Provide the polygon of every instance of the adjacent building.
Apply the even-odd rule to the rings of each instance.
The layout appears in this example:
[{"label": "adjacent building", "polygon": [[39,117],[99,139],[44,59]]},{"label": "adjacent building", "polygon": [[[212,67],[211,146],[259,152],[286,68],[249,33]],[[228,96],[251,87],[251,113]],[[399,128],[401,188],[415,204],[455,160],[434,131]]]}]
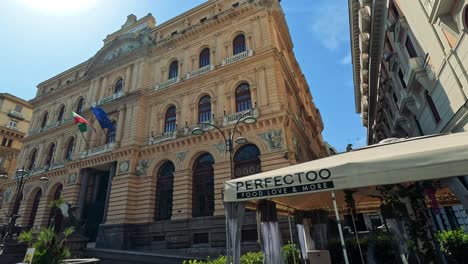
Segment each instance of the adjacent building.
[{"label": "adjacent building", "polygon": [[[468,0],[416,0],[412,1],[396,0],[385,1],[349,0],[350,24],[355,94],[356,112],[361,114],[363,124],[367,129],[368,144],[374,144],[384,139],[393,137],[402,138],[444,133],[468,131],[468,35]],[[460,177],[445,181],[462,204],[468,209],[468,177]],[[459,206],[447,209],[445,224],[439,223],[446,226],[468,224],[466,212]]]},{"label": "adjacent building", "polygon": [[[85,233],[97,247],[136,250],[198,252],[203,255],[221,253],[225,245],[224,207],[222,201],[223,182],[233,177],[240,177],[327,156],[327,151],[321,135],[323,125],[319,111],[313,103],[310,90],[293,53],[293,46],[279,0],[212,0],[204,3],[158,26],[151,13],[139,19],[130,14],[120,29],[105,38],[102,48],[90,59],[39,84],[36,97],[30,102],[34,107],[32,122],[21,153],[19,166],[31,172],[22,194],[18,225],[36,228],[47,226],[52,218],[49,202],[60,197],[78,206],[79,215],[85,222]],[[254,215],[249,214],[243,232],[243,242],[246,247],[256,245],[257,235]],[[248,142],[240,145],[234,142],[232,175],[224,136],[234,132]],[[89,106],[101,107],[112,121],[112,128],[101,129]],[[72,110],[89,120],[94,127],[81,134],[72,120]],[[239,123],[235,132],[233,128],[242,116],[254,117],[257,121],[252,124]],[[194,135],[190,132],[198,126],[206,132],[202,135]],[[15,182],[9,182],[8,189],[14,190]],[[39,181],[39,177],[47,177],[49,181]],[[13,194],[5,198],[11,203]]]}]

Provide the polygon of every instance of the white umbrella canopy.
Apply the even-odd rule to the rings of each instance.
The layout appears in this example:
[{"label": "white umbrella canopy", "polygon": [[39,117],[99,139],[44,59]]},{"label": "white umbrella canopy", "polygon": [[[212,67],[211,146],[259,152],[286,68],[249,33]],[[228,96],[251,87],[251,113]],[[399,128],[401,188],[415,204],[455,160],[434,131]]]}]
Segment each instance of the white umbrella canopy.
[{"label": "white umbrella canopy", "polygon": [[[232,180],[225,182],[224,197],[224,202],[233,202],[264,199],[272,199],[285,206],[300,210],[331,208],[331,201],[329,194],[323,192],[328,191],[358,188],[365,193],[373,192],[371,186],[383,185],[468,175],[468,133],[461,133],[414,138],[384,145],[375,145],[350,152],[283,168]],[[375,203],[377,198],[370,198],[366,202],[363,197],[362,203]],[[342,201],[342,195],[338,195],[337,199]]]}]

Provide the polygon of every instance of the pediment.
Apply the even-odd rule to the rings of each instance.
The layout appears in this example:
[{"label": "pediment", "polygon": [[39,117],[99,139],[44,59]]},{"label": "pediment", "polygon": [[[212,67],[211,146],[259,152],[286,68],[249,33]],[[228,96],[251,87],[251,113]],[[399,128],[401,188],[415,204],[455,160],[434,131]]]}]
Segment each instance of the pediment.
[{"label": "pediment", "polygon": [[154,45],[153,39],[148,32],[143,32],[137,35],[133,33],[129,33],[118,37],[106,45],[97,52],[88,65],[87,69],[87,73],[91,72],[95,69],[112,63],[118,60],[136,52],[141,49],[145,46]]}]

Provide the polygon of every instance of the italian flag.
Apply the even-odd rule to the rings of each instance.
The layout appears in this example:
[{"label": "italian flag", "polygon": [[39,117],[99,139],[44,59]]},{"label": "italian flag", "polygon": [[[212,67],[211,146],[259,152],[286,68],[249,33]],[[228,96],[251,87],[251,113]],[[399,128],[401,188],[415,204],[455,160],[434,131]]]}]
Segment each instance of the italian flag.
[{"label": "italian flag", "polygon": [[91,126],[92,127],[90,123],[87,120],[76,113],[74,112],[72,112],[74,118],[74,122],[78,127],[81,133],[88,131],[87,130],[87,125]]}]

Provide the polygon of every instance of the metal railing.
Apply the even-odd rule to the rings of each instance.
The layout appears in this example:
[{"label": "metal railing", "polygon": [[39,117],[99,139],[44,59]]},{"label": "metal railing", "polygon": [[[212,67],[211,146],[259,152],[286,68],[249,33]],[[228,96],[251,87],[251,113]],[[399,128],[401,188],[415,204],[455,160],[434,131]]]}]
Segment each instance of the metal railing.
[{"label": "metal railing", "polygon": [[175,130],[170,132],[166,132],[153,136],[151,136],[149,140],[149,145],[157,144],[157,143],[176,138],[178,133],[177,134],[177,130]]},{"label": "metal railing", "polygon": [[8,113],[9,116],[19,119],[23,120],[24,119],[24,115],[21,113],[14,110],[10,110]]},{"label": "metal railing", "polygon": [[111,143],[97,147],[83,151],[81,154],[81,158],[84,158],[93,156],[109,152],[113,150],[115,148],[116,144],[117,143],[113,142]]},{"label": "metal railing", "polygon": [[214,65],[210,65],[212,64],[205,66],[191,72],[187,74],[187,79],[192,78],[199,75],[206,73],[214,69]]}]

